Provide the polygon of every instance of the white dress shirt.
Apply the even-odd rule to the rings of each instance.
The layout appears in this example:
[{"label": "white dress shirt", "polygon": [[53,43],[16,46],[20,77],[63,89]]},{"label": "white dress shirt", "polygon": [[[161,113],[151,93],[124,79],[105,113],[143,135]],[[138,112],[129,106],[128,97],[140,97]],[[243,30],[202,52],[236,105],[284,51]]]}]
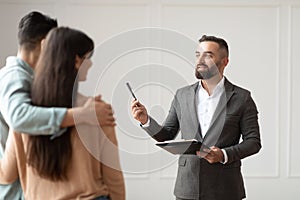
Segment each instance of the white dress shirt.
[{"label": "white dress shirt", "polygon": [[211,121],[214,113],[219,102],[220,98],[224,91],[224,76],[220,81],[215,87],[210,96],[208,93],[204,88],[201,83],[202,82],[199,82],[199,86],[197,92],[196,99],[196,103],[198,118],[200,124],[202,136],[204,137],[205,136],[207,131],[210,126]]}]

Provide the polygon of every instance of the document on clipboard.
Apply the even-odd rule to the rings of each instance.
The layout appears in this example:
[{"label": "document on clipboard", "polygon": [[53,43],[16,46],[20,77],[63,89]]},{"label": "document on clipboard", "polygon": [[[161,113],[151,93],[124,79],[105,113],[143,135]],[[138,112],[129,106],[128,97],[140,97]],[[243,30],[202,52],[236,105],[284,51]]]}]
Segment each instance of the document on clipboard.
[{"label": "document on clipboard", "polygon": [[196,151],[201,151],[199,150],[205,148],[210,149],[201,142],[195,139],[191,139],[187,140],[169,140],[162,142],[157,142],[156,145],[173,154],[196,154]]}]

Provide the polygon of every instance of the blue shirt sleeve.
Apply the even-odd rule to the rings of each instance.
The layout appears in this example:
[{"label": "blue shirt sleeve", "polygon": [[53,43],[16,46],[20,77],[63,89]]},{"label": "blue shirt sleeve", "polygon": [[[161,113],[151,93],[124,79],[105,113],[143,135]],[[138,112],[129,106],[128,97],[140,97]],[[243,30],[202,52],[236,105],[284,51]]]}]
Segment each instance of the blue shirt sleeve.
[{"label": "blue shirt sleeve", "polygon": [[35,135],[50,135],[61,134],[60,126],[63,120],[67,110],[66,108],[49,108],[39,107],[31,105],[30,92],[31,88],[32,78],[28,73],[19,69],[12,70],[8,70],[2,77],[1,75],[0,86],[0,110],[7,124],[17,132],[21,132],[30,134]]}]

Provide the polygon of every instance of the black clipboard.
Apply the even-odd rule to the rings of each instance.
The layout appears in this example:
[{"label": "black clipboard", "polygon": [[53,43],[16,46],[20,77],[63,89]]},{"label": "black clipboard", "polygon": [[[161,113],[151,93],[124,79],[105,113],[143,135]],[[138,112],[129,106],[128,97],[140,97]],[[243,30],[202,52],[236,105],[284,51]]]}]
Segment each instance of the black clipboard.
[{"label": "black clipboard", "polygon": [[204,148],[210,149],[201,142],[195,139],[191,139],[189,140],[170,140],[156,143],[156,145],[173,154],[196,154],[196,151],[203,151],[203,147]]}]

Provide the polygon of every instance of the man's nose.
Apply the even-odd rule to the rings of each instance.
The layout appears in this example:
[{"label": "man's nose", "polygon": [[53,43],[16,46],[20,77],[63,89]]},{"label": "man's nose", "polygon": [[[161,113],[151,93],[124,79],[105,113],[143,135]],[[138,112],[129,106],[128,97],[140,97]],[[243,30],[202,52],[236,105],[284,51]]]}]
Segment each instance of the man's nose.
[{"label": "man's nose", "polygon": [[201,55],[197,58],[197,64],[204,63],[205,63],[204,57]]}]

